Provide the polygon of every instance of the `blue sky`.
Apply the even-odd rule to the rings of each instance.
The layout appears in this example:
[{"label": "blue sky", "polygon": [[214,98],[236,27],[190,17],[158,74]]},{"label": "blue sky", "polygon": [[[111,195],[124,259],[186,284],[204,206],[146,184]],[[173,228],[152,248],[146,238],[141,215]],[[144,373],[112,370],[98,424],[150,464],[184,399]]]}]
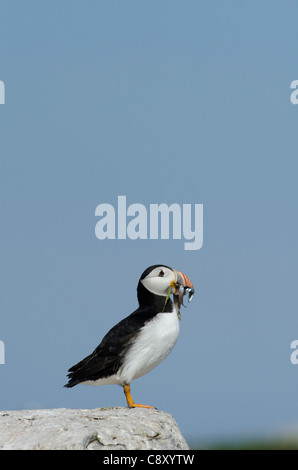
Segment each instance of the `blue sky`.
[{"label": "blue sky", "polygon": [[[63,388],[67,369],[94,349],[108,329],[137,307],[136,288],[140,274],[151,264],[163,263],[187,273],[198,292],[182,316],[180,337],[171,355],[156,370],[132,383],[133,398],[173,414],[186,438],[204,441],[265,434],[298,422],[297,400],[298,368],[290,363],[290,343],[298,338],[297,305],[297,140],[298,107],[290,103],[291,82],[298,79],[297,56],[297,2],[266,1],[259,2],[155,1],[62,1],[1,1],[0,30],[0,78],[5,84],[5,105],[0,106],[0,194],[1,202],[0,339],[5,343],[6,365],[0,365],[0,409],[125,406],[125,398],[119,386]],[[101,203],[117,204],[118,195],[126,195],[128,204],[204,204],[204,246],[198,251],[184,251],[182,240],[98,240],[95,236],[95,208]]]}]

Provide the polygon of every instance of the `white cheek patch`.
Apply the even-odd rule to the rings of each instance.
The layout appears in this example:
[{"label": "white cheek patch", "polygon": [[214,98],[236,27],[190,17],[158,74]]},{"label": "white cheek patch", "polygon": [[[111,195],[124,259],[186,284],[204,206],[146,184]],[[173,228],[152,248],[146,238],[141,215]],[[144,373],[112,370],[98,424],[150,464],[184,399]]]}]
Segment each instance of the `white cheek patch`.
[{"label": "white cheek patch", "polygon": [[171,281],[169,278],[164,278],[150,277],[142,280],[141,281],[145,288],[152,293],[156,295],[167,295],[169,290],[169,285]]}]

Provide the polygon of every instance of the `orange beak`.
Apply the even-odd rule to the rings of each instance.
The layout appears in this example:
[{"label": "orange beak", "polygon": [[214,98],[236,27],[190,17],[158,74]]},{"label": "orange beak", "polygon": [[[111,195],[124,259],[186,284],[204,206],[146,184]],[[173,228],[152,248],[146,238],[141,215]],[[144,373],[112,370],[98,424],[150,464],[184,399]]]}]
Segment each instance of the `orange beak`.
[{"label": "orange beak", "polygon": [[178,271],[176,271],[177,275],[177,283],[184,286],[185,287],[187,287],[193,290],[194,290],[194,287],[190,279],[184,274]]},{"label": "orange beak", "polygon": [[171,285],[173,289],[173,294],[179,296],[179,300],[182,305],[183,302],[183,296],[188,293],[189,297],[189,301],[191,300],[194,294],[194,287],[190,279],[184,274],[176,270],[174,270],[175,277],[175,281],[172,282]]}]

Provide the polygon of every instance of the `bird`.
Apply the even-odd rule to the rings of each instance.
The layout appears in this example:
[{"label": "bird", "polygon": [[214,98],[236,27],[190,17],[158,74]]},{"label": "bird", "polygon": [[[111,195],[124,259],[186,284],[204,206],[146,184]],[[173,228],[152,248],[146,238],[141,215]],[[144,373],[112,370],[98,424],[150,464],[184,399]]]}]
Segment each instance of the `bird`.
[{"label": "bird", "polygon": [[[154,265],[147,268],[140,277],[137,288],[137,295],[139,306],[135,311],[111,328],[93,352],[68,370],[68,383],[63,387],[70,388],[80,384],[91,385],[118,384],[122,386],[126,398],[127,406],[131,408],[156,408],[152,406],[135,403],[132,398],[130,387],[132,381],[148,373],[166,358],[173,348],[179,335],[180,306],[183,305],[183,296],[187,294],[189,302],[194,294],[194,286],[188,277],[181,272],[164,265]],[[173,293],[173,301],[170,297]]]}]

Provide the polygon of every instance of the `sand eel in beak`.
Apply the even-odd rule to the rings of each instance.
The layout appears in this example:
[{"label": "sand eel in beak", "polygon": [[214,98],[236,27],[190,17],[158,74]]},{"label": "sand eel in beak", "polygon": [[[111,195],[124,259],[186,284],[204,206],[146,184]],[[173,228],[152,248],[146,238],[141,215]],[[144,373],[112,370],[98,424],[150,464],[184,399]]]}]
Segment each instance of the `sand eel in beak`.
[{"label": "sand eel in beak", "polygon": [[173,290],[174,298],[174,303],[176,306],[178,318],[181,319],[180,311],[180,307],[182,304],[185,308],[185,306],[183,303],[183,299],[184,295],[188,294],[188,301],[189,303],[192,299],[194,294],[194,289],[192,283],[188,277],[181,273],[175,270],[173,270],[175,275],[176,275],[176,281],[171,281],[171,286]]},{"label": "sand eel in beak", "polygon": [[[69,388],[81,383],[94,385],[119,384],[123,386],[128,407],[133,407],[155,408],[151,406],[135,404],[130,393],[130,385],[133,380],[148,373],[167,357],[176,343],[179,333],[180,306],[183,305],[183,296],[188,294],[190,302],[194,293],[194,287],[189,278],[177,270],[161,265],[155,265],[146,269],[139,280],[137,291],[139,306],[137,310],[114,326],[104,337],[98,347],[88,356],[70,369],[68,376],[69,380],[65,387]],[[174,302],[169,297],[173,294]]]}]

